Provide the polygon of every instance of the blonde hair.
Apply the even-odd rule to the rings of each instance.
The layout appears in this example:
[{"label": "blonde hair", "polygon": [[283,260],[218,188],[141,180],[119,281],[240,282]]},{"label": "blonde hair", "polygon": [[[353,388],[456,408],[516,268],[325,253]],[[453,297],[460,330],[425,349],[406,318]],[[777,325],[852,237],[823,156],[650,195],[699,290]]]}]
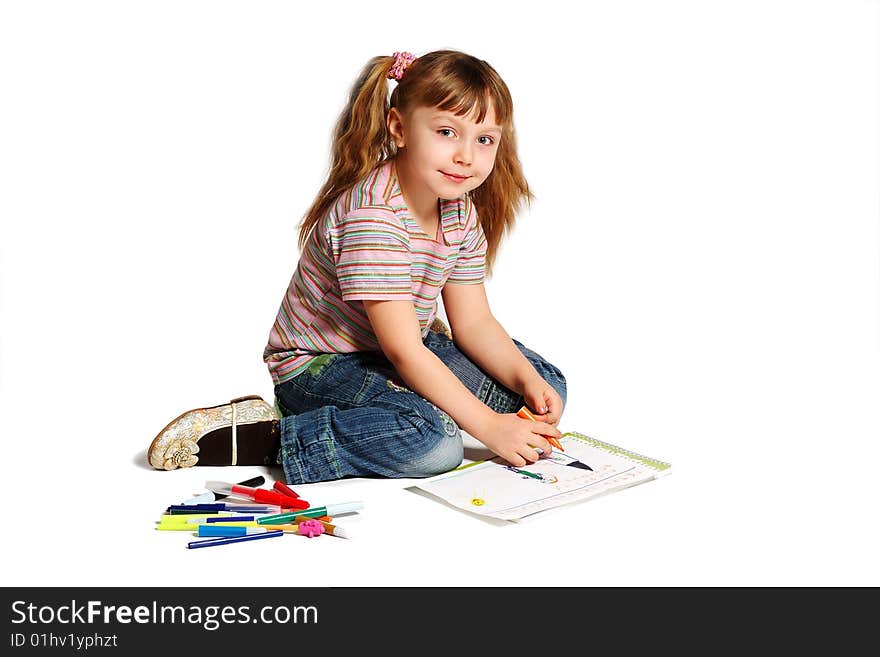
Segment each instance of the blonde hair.
[{"label": "blonde hair", "polygon": [[349,102],[338,119],[334,132],[331,165],[327,179],[302,221],[299,234],[299,244],[302,249],[311,231],[341,195],[369,173],[374,167],[396,156],[396,147],[386,125],[389,108],[396,108],[403,114],[418,107],[435,107],[462,116],[474,112],[476,123],[483,122],[491,103],[497,123],[502,129],[493,170],[485,181],[470,193],[487,241],[486,265],[490,274],[502,238],[514,226],[516,214],[523,202],[529,203],[533,196],[524,177],[517,153],[513,121],[512,98],[506,84],[487,62],[458,51],[442,50],[423,55],[411,63],[388,100],[388,74],[394,62],[391,56],[375,57],[369,61],[352,87]]}]

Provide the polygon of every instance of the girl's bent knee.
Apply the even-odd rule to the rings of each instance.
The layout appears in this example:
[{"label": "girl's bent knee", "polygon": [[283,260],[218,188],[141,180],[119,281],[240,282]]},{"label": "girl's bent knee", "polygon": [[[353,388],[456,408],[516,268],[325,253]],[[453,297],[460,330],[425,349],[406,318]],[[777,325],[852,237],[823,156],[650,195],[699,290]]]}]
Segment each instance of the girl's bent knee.
[{"label": "girl's bent knee", "polygon": [[408,464],[408,477],[429,477],[447,472],[459,466],[463,459],[463,445],[459,434],[458,440],[445,437],[420,458]]},{"label": "girl's bent knee", "polygon": [[420,430],[417,434],[417,438],[406,445],[406,458],[400,462],[403,477],[428,477],[446,472],[459,466],[463,458],[463,444],[460,430],[452,418],[437,409],[434,417],[421,418]]},{"label": "girl's bent knee", "polygon": [[558,369],[556,371],[557,375],[553,380],[548,381],[560,396],[564,406],[567,402],[567,386],[566,379]]}]

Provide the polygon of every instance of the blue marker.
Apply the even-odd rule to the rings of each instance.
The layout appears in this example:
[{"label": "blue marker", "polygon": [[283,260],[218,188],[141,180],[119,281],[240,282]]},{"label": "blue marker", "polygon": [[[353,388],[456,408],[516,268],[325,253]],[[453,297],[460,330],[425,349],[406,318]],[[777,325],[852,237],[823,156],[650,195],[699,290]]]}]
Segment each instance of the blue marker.
[{"label": "blue marker", "polygon": [[256,517],[252,515],[244,516],[236,516],[229,516],[209,517],[204,519],[208,523],[220,523],[237,522],[254,521]]},{"label": "blue marker", "polygon": [[217,546],[240,542],[270,538],[283,536],[284,531],[269,531],[262,533],[222,538],[214,538],[190,542],[186,545],[188,549],[192,549]]},{"label": "blue marker", "polygon": [[266,533],[268,531],[280,531],[278,530],[271,530],[265,527],[251,527],[227,526],[199,524],[197,536],[224,537],[232,537]]},{"label": "blue marker", "polygon": [[217,503],[215,504],[178,505],[172,505],[167,508],[167,511],[171,513],[197,513],[214,512],[226,510],[226,503]]},{"label": "blue marker", "polygon": [[281,513],[281,507],[274,505],[263,505],[231,504],[227,503],[224,510],[246,514],[249,513]]}]

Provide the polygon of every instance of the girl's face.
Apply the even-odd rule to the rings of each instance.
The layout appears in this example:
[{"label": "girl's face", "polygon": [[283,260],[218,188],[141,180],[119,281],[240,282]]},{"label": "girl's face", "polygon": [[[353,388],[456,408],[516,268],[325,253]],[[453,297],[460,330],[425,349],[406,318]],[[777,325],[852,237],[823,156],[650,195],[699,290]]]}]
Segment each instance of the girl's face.
[{"label": "girl's face", "polygon": [[408,170],[429,189],[435,197],[447,199],[456,198],[476,188],[486,180],[492,170],[502,133],[502,128],[496,125],[494,109],[490,104],[483,123],[475,123],[472,114],[461,116],[433,107],[419,107],[402,116],[396,108],[391,110],[389,118],[389,128],[398,146],[398,158],[403,159]]}]

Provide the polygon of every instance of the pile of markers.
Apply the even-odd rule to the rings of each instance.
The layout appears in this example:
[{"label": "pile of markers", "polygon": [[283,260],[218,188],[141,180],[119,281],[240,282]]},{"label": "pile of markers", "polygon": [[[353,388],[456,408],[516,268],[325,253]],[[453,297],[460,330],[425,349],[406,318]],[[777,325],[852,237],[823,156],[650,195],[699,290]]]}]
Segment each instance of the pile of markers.
[{"label": "pile of markers", "polygon": [[356,512],[364,507],[361,502],[350,502],[313,507],[282,482],[275,481],[272,489],[256,488],[266,482],[263,476],[259,476],[236,484],[214,481],[206,482],[207,492],[177,505],[168,506],[157,526],[157,530],[188,531],[204,539],[189,542],[186,548],[191,549],[279,537],[285,534],[299,534],[311,538],[325,533],[336,537],[349,538],[347,531],[333,521],[333,516]]}]

